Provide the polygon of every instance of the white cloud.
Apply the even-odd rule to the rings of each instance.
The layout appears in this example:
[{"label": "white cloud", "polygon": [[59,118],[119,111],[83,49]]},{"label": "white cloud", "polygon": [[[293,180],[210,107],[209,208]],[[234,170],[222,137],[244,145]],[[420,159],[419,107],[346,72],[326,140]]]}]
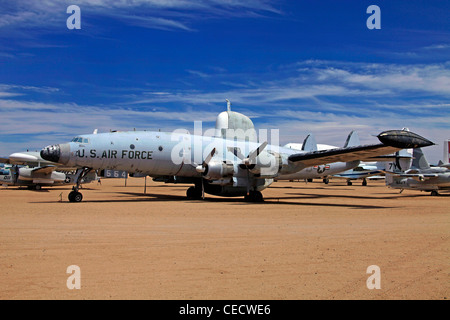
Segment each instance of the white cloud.
[{"label": "white cloud", "polygon": [[[198,19],[229,17],[257,16],[265,12],[277,14],[281,13],[270,4],[274,1],[262,0],[238,1],[200,0],[196,1],[180,0],[68,0],[64,1],[52,0],[35,1],[31,0],[18,0],[7,4],[0,14],[0,28],[17,29],[50,28],[57,25],[66,20],[68,16],[66,10],[69,5],[78,5],[81,9],[82,14],[108,16],[125,22],[129,24],[147,28],[153,28],[167,30],[178,30],[193,31],[192,24]],[[60,28],[51,30],[56,33]]]}]

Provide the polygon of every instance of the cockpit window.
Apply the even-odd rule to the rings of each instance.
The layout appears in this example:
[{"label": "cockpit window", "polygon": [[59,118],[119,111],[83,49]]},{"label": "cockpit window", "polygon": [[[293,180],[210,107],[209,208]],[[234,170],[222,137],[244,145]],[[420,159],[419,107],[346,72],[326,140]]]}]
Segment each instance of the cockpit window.
[{"label": "cockpit window", "polygon": [[85,144],[89,143],[89,139],[88,138],[76,137],[72,139],[71,142],[83,143]]}]

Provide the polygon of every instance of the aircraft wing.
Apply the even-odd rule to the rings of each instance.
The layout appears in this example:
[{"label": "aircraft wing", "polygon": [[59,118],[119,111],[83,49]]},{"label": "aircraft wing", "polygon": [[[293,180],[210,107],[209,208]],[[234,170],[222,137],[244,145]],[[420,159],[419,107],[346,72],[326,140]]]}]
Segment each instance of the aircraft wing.
[{"label": "aircraft wing", "polygon": [[382,170],[382,172],[398,177],[405,178],[411,178],[418,181],[425,181],[430,179],[435,178],[439,176],[438,174],[432,174],[434,173],[428,174],[411,174],[399,173]]},{"label": "aircraft wing", "polygon": [[289,161],[294,162],[300,162],[306,167],[328,163],[339,162],[346,162],[365,159],[369,159],[373,157],[390,154],[402,149],[416,148],[434,145],[434,143],[410,131],[398,130],[392,130],[388,131],[384,131],[377,136],[381,143],[377,144],[355,146],[325,150],[293,154],[288,157]]},{"label": "aircraft wing", "polygon": [[38,167],[33,169],[32,172],[35,173],[43,173],[48,174],[54,171],[59,168],[56,167],[56,166],[47,165],[49,166]]}]

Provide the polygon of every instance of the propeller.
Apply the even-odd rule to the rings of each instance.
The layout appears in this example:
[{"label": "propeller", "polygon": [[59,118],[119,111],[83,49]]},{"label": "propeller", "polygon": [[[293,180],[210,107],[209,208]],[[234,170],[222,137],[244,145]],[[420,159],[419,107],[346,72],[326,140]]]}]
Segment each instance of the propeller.
[{"label": "propeller", "polygon": [[202,199],[204,199],[204,176],[207,171],[208,165],[214,155],[216,151],[216,148],[213,148],[211,152],[210,152],[202,163],[201,165],[196,165],[195,167],[197,172],[202,173],[201,183],[202,189]]},{"label": "propeller", "polygon": [[216,148],[213,148],[212,150],[205,159],[202,164],[203,165],[196,165],[196,171],[200,173],[205,173],[205,172],[207,169],[208,165],[210,161],[214,155],[216,151]]},{"label": "propeller", "polygon": [[265,149],[269,142],[265,141],[257,148],[249,153],[247,157],[245,158],[242,154],[238,148],[234,148],[233,152],[235,156],[242,160],[242,162],[239,166],[243,169],[247,169],[247,195],[249,194],[250,190],[250,170],[249,170],[255,160],[261,152]]},{"label": "propeller", "polygon": [[264,142],[257,148],[254,151],[250,152],[247,158],[243,159],[243,164],[245,164],[247,166],[254,161],[259,154],[264,150],[268,143],[267,141],[265,142]]}]

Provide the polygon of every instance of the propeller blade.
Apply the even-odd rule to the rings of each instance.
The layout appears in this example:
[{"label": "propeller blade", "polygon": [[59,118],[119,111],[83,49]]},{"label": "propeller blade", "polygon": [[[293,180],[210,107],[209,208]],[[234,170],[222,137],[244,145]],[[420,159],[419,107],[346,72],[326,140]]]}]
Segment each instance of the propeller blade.
[{"label": "propeller blade", "polygon": [[208,155],[203,162],[202,165],[194,164],[190,164],[194,166],[197,172],[201,173],[205,172],[207,166],[214,155],[216,151],[216,148],[213,148],[213,149]]},{"label": "propeller blade", "polygon": [[233,153],[236,157],[242,160],[246,159],[245,158],[245,156],[241,153],[239,148],[235,147],[234,148],[230,147],[228,147],[228,151]]},{"label": "propeller blade", "polygon": [[216,148],[213,148],[213,149],[203,162],[202,165],[204,167],[206,167],[214,155],[216,151]]},{"label": "propeller blade", "polygon": [[250,162],[254,161],[259,154],[265,149],[268,144],[267,140],[266,142],[263,142],[258,148],[253,151],[249,153],[248,157],[245,160],[244,158],[244,163],[248,165]]}]

